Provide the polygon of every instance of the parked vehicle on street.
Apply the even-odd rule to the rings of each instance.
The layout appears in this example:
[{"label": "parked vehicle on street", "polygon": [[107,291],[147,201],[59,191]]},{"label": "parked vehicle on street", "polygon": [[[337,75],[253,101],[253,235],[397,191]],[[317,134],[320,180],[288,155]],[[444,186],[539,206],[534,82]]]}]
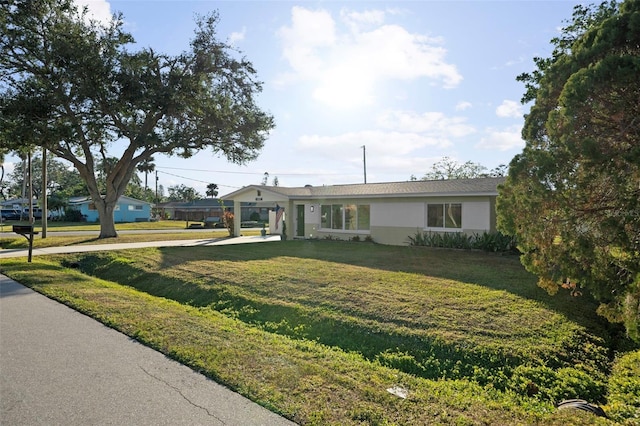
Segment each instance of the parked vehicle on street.
[{"label": "parked vehicle on street", "polygon": [[12,209],[1,209],[0,212],[1,218],[4,220],[20,220],[20,213],[18,210]]},{"label": "parked vehicle on street", "polygon": [[[42,209],[40,208],[35,208],[34,206],[33,211],[33,215],[34,219],[42,219]],[[29,215],[29,208],[24,208],[23,211],[23,217],[28,219]],[[49,212],[48,218],[50,219],[51,217],[51,213]]]}]

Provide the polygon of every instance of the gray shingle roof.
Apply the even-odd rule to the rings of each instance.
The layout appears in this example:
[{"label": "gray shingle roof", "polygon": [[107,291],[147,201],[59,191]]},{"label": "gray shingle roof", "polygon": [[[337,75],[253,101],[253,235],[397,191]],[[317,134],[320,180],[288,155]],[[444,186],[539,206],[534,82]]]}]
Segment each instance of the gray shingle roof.
[{"label": "gray shingle roof", "polygon": [[381,197],[399,197],[451,195],[498,195],[497,186],[505,181],[504,176],[496,178],[455,179],[447,180],[413,181],[382,183],[354,184],[319,186],[292,187],[254,186],[247,187],[235,192],[240,192],[248,188],[263,189],[286,196],[292,199],[310,198]]}]

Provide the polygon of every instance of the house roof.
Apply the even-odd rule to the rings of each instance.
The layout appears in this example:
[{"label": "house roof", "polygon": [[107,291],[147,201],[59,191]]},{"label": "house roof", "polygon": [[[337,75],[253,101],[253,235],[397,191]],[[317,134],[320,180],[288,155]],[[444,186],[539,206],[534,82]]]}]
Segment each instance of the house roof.
[{"label": "house roof", "polygon": [[[184,209],[197,208],[209,208],[220,207],[220,199],[213,199],[209,198],[207,199],[203,199],[191,201],[173,201],[162,203],[158,203],[157,207],[172,208],[180,208]],[[233,203],[229,201],[224,201],[224,207],[233,207]]]},{"label": "house roof", "polygon": [[[29,204],[29,199],[27,198],[13,198],[15,199],[3,200],[5,201],[0,201],[0,205],[4,206],[23,205]],[[38,200],[34,197],[33,202],[34,205],[38,203]]]},{"label": "house roof", "polygon": [[504,176],[494,178],[457,179],[443,180],[415,181],[380,183],[354,184],[320,186],[290,187],[250,185],[223,197],[223,199],[233,199],[236,195],[249,190],[267,190],[291,199],[346,198],[408,197],[431,196],[449,196],[482,195],[494,196],[498,194],[498,185],[504,182]]},{"label": "house roof", "polygon": [[[69,204],[83,204],[92,202],[91,196],[80,196],[78,197],[73,197],[69,198]],[[152,204],[148,202],[123,195],[118,198],[118,203],[125,201],[131,204]]]}]

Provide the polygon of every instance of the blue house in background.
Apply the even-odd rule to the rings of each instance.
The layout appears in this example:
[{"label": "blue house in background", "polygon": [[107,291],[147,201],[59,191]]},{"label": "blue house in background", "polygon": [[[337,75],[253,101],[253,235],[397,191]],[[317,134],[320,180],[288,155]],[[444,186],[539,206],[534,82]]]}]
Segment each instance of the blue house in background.
[{"label": "blue house in background", "polygon": [[[121,196],[118,200],[117,204],[114,210],[114,222],[143,222],[150,221],[151,215],[151,204],[145,201],[138,200],[127,196]],[[69,199],[68,208],[73,208],[79,210],[86,219],[87,222],[98,222],[99,218],[97,209],[90,197],[73,197]]]}]

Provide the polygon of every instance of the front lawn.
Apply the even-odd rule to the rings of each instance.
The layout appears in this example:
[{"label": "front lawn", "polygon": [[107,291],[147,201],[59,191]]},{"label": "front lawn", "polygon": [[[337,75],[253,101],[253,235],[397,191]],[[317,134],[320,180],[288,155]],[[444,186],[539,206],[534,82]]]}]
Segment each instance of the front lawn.
[{"label": "front lawn", "polygon": [[[618,421],[628,417],[634,408],[619,401],[608,408],[610,357],[622,343],[618,331],[594,316],[595,304],[586,297],[576,298],[564,293],[551,297],[535,285],[536,279],[524,270],[516,257],[477,252],[324,241],[290,241],[279,243],[216,247],[167,248],[79,254],[34,259],[32,265],[18,259],[2,263],[0,270],[13,278],[98,319],[212,377],[269,408],[301,424],[607,424],[607,420],[572,410],[557,413],[553,405],[563,399],[582,398],[604,406]],[[387,391],[395,387],[408,391],[406,400]]]},{"label": "front lawn", "polygon": [[[115,223],[116,230],[148,230],[179,229],[184,229],[188,226],[186,221],[163,220],[159,221]],[[99,233],[100,227],[100,223],[74,222],[62,222],[49,220],[47,223],[47,229],[53,232],[62,231],[95,231]],[[9,221],[1,225],[5,232],[11,232],[11,226],[14,224],[28,224],[28,221]],[[34,230],[41,232],[42,226],[41,220],[36,220],[34,224]],[[190,224],[195,222],[189,221]]]}]

